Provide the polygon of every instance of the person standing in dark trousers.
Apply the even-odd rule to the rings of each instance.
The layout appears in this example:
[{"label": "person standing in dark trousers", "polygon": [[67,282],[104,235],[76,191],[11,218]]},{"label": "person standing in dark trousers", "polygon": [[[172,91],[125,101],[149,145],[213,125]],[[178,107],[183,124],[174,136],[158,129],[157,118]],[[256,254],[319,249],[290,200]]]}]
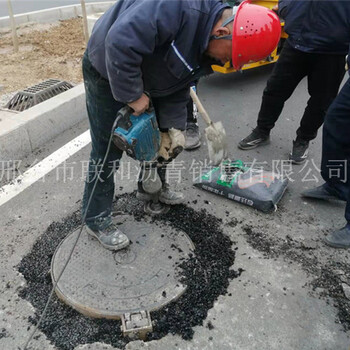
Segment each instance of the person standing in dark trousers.
[{"label": "person standing in dark trousers", "polygon": [[338,0],[311,0],[307,1],[293,0],[279,0],[278,14],[285,19],[285,30],[289,36],[285,43],[278,60],[264,90],[261,107],[258,116],[257,125],[250,135],[240,141],[238,147],[244,150],[248,150],[269,143],[270,139],[270,133],[283,110],[284,104],[292,94],[297,86],[303,78],[307,76],[309,99],[300,123],[290,156],[290,160],[295,164],[301,164],[306,160],[310,141],[316,138],[318,130],[323,123],[328,108],[337,94],[345,72],[344,67],[345,58],[350,40],[350,2]]},{"label": "person standing in dark trousers", "polygon": [[350,248],[350,183],[349,179],[350,173],[350,77],[347,81],[330,107],[325,119],[323,130],[323,142],[322,151],[321,174],[326,183],[313,189],[302,192],[302,196],[309,198],[328,200],[336,199],[346,201],[345,217],[347,224],[342,228],[328,235],[325,239],[326,244],[336,248]]}]

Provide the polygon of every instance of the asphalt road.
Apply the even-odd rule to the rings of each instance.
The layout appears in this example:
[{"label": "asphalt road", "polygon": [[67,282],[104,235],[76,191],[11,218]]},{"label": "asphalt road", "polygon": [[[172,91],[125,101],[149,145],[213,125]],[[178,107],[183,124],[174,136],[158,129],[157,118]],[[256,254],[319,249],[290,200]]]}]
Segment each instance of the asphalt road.
[{"label": "asphalt road", "polygon": [[[332,298],[326,283],[315,288],[309,283],[317,283],[324,275],[324,271],[331,271],[330,283],[336,283],[338,270],[349,264],[349,251],[327,248],[322,241],[324,235],[344,224],[344,205],[305,201],[300,196],[301,190],[320,184],[320,179],[317,169],[320,163],[321,139],[320,135],[311,145],[309,161],[304,165],[284,168],[290,178],[289,187],[275,213],[263,214],[250,208],[192,187],[191,164],[197,164],[206,157],[206,145],[193,152],[184,152],[178,159],[184,167],[180,181],[173,179],[174,186],[186,193],[188,205],[197,210],[203,209],[223,220],[224,231],[231,239],[237,248],[234,269],[243,268],[244,273],[228,285],[228,294],[219,297],[203,325],[195,327],[194,339],[186,341],[175,335],[169,335],[160,340],[147,343],[141,348],[156,350],[172,349],[269,350],[349,350],[349,332],[345,332],[339,318],[340,307]],[[0,212],[0,327],[2,331],[0,349],[14,349],[23,344],[28,336],[29,318],[36,312],[30,303],[18,297],[18,293],[26,281],[17,271],[17,266],[50,224],[61,220],[79,209],[84,183],[82,172],[82,162],[88,159],[90,146],[86,146],[58,168],[2,206]],[[238,141],[249,133],[254,126],[261,99],[261,95],[271,68],[267,67],[240,74],[223,75],[217,74],[201,80],[199,88],[199,96],[213,119],[222,121],[229,137],[229,156],[269,168],[281,165],[281,160],[287,159],[300,118],[307,100],[306,83],[302,82],[288,102],[273,132],[270,145],[250,151],[242,151],[237,148]],[[86,130],[88,126],[85,122],[64,133],[34,154],[23,161],[23,172],[26,166],[41,160]],[[134,177],[130,179],[118,175],[117,194],[132,192],[136,187],[135,172],[130,172]],[[43,333],[38,332],[39,337],[33,339],[33,349],[55,349]],[[74,349],[114,349],[107,345],[96,344],[86,347],[82,345]],[[130,342],[127,350],[141,349],[139,342]],[[248,232],[257,232],[256,237],[249,236]],[[68,319],[60,322],[67,322],[67,332],[70,332]],[[205,327],[209,320],[214,327]],[[337,263],[337,270],[332,268]]]},{"label": "asphalt road", "polygon": [[[14,14],[18,14],[28,12],[39,10],[56,7],[69,5],[76,4],[80,3],[80,0],[11,0],[12,5]],[[4,16],[8,16],[8,11],[7,0],[0,0],[0,17]],[[101,2],[104,0],[86,0],[86,2]]]}]

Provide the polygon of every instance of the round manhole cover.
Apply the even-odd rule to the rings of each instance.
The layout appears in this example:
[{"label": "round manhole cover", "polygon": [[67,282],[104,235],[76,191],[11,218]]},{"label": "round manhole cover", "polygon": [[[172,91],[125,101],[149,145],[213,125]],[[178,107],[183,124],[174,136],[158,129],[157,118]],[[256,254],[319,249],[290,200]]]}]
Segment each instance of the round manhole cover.
[{"label": "round manhole cover", "polygon": [[[58,284],[56,290],[57,295],[65,302],[80,312],[91,317],[120,318],[122,314],[143,310],[152,311],[160,308],[171,301],[177,298],[186,290],[179,280],[179,270],[178,265],[185,260],[194,249],[193,243],[185,233],[160,223],[136,222],[132,216],[123,216],[120,226],[121,230],[127,234],[132,243],[128,248],[117,252],[113,252],[105,249],[96,241],[83,232],[80,238],[69,263]],[[78,234],[79,229],[68,236],[58,247],[53,257],[51,267],[51,274],[54,283],[62,270]]]}]

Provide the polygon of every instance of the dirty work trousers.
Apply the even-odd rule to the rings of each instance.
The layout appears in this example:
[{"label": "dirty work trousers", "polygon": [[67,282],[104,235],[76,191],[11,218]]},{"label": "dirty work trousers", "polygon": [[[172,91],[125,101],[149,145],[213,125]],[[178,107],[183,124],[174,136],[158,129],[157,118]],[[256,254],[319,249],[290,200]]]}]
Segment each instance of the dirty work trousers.
[{"label": "dirty work trousers", "polygon": [[321,175],[326,182],[336,189],[340,196],[347,201],[345,217],[349,225],[350,223],[350,183],[349,179],[350,173],[350,77],[347,81],[334,101],[331,105],[327,113],[323,129],[322,163],[321,164]]},{"label": "dirty work trousers", "polygon": [[284,45],[279,58],[268,81],[263,93],[262,102],[257,121],[258,128],[263,134],[268,135],[278,119],[282,111],[285,102],[292,94],[297,86],[304,77],[307,77],[308,91],[310,96],[297,132],[297,137],[303,140],[310,141],[316,137],[319,127],[323,124],[326,112],[338,92],[339,87],[345,72],[345,55],[322,54],[308,53],[295,49],[286,41]]},{"label": "dirty work trousers", "polygon": [[[86,212],[88,200],[95,182],[98,172],[101,167],[116,116],[118,110],[122,108],[124,104],[116,101],[113,97],[110,87],[109,82],[102,77],[94,68],[91,64],[86,52],[83,58],[83,70],[84,82],[86,93],[86,104],[90,124],[91,142],[92,147],[82,204],[82,214]],[[104,167],[98,181],[89,207],[87,213],[86,223],[90,226],[94,225],[96,219],[110,216],[114,194],[114,172],[119,168],[119,162],[123,152],[116,147],[112,142],[110,150]]]}]

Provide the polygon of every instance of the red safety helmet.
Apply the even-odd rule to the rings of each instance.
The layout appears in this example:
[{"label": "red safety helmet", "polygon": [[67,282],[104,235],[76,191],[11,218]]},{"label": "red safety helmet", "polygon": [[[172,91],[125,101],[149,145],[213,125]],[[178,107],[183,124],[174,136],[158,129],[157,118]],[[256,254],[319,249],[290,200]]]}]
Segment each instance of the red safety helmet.
[{"label": "red safety helmet", "polygon": [[246,63],[259,61],[269,56],[276,47],[280,39],[281,29],[280,21],[275,12],[265,7],[251,4],[249,0],[248,0],[241,3],[237,10],[233,24],[232,37],[232,63],[234,68],[238,70]]}]

